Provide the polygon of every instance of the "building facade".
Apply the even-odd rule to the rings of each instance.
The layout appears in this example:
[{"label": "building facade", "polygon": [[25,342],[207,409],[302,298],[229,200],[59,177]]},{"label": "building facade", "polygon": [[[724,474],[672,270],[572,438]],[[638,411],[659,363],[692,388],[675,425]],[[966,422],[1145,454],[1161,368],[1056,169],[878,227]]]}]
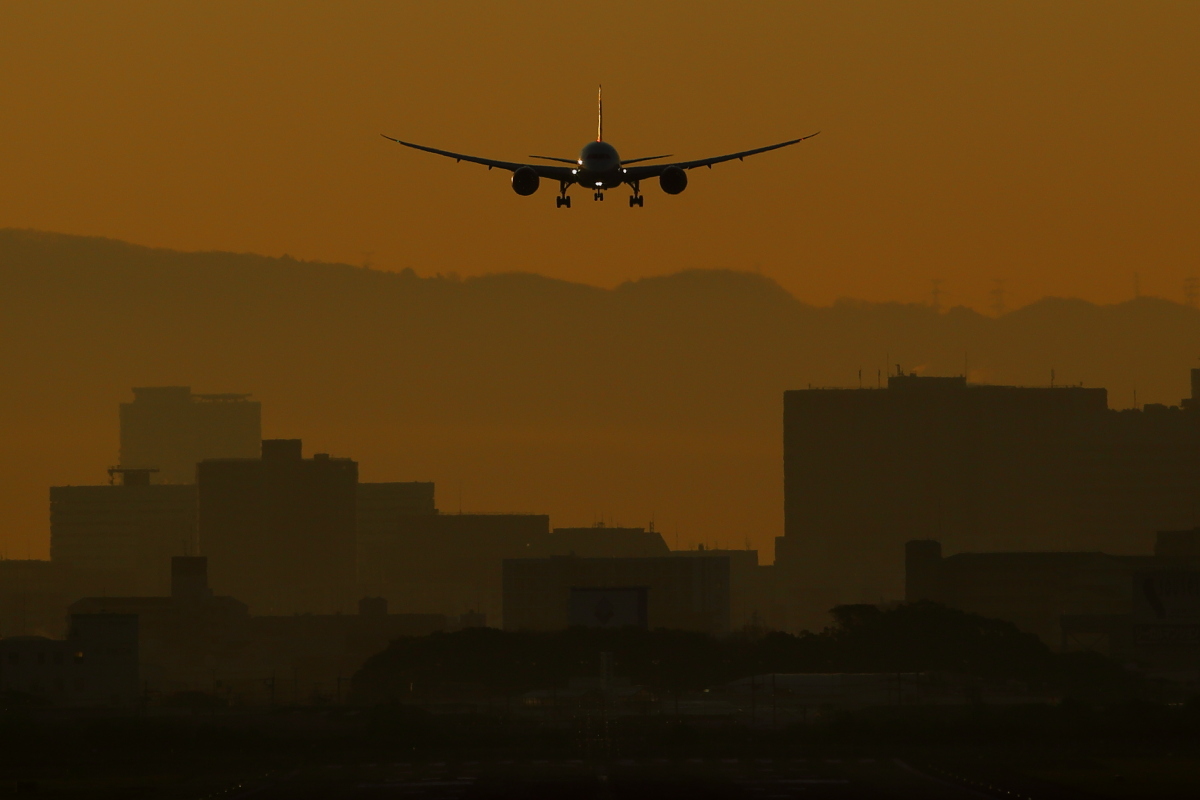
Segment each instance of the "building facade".
[{"label": "building facade", "polygon": [[247,603],[254,614],[331,613],[352,611],[357,596],[356,565],[356,516],[358,464],[353,460],[320,454],[303,459],[301,440],[263,440],[260,458],[204,460],[197,467],[199,551],[207,557],[212,586],[217,593],[236,597]]},{"label": "building facade", "polygon": [[1184,408],[1156,406],[1127,411],[1108,410],[1105,390],[1076,387],[1028,388],[966,384],[965,378],[890,377],[886,389],[814,389],[784,393],[785,534],[776,543],[778,578],[788,589],[795,612],[792,627],[822,627],[833,605],[898,599],[903,596],[903,543],[911,539],[938,538],[953,550],[1101,550],[1115,554],[1145,552],[1156,530],[1194,525],[1200,482],[1200,414]]},{"label": "building facade", "polygon": [[122,473],[122,482],[108,485],[51,487],[50,494],[51,562],[73,573],[73,579],[88,585],[102,585],[111,591],[123,594],[164,594],[170,587],[169,565],[171,557],[194,553],[196,548],[196,487],[192,485],[152,485],[146,470],[113,470]]},{"label": "building facade", "polygon": [[[730,559],[726,557],[696,558],[583,558],[565,556],[545,558],[504,560],[503,567],[504,629],[510,630],[553,631],[571,626],[573,608],[577,613],[586,600],[607,601],[615,614],[621,605],[644,593],[646,627],[697,631],[718,635],[730,632]],[[609,598],[601,590],[621,590]]]},{"label": "building facade", "polygon": [[134,401],[120,404],[120,463],[123,467],[155,469],[154,482],[181,484],[194,483],[196,466],[201,460],[216,458],[257,458],[261,436],[261,405],[246,394],[192,394],[190,387],[138,387],[133,389]]}]

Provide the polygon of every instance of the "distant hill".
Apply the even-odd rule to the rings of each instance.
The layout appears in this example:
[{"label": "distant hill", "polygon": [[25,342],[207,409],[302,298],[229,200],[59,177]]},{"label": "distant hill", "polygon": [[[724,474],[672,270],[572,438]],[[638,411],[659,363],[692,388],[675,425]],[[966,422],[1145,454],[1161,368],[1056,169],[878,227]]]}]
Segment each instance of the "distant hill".
[{"label": "distant hill", "polygon": [[1200,365],[1200,311],[1151,297],[1103,307],[1076,300],[1047,299],[995,319],[960,307],[938,314],[927,306],[844,301],[820,309],[800,302],[767,278],[747,273],[691,270],[602,289],[521,273],[462,280],[231,253],[177,253],[108,240],[0,229],[0,406],[7,456],[0,468],[0,537],[10,558],[46,553],[48,485],[99,482],[117,455],[117,405],[134,385],[187,384],[202,392],[249,391],[264,403],[265,435],[305,438],[306,450],[357,457],[365,480],[436,479],[442,509],[548,511],[555,525],[585,525],[601,519],[645,525],[654,514],[669,543],[754,544],[769,551],[772,537],[781,533],[781,391],[810,385],[873,384],[889,364],[933,374],[969,374],[975,381],[1045,385],[1051,381],[1109,387],[1110,405],[1177,401],[1188,392],[1188,368]]}]

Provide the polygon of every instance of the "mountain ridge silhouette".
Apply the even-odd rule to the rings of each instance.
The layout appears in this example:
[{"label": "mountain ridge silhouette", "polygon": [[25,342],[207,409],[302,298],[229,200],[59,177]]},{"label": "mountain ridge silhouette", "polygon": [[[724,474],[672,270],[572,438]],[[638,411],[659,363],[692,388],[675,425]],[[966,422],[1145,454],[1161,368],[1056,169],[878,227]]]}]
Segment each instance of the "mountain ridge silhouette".
[{"label": "mountain ridge silhouette", "polygon": [[877,386],[895,366],[928,374],[968,374],[972,381],[1036,385],[1085,383],[1109,388],[1110,406],[1176,401],[1188,392],[1188,368],[1200,365],[1200,311],[1148,296],[1109,306],[1050,297],[994,318],[960,306],[939,312],[925,305],[841,300],[827,307],[803,303],[765,275],[727,270],[684,270],[601,288],[525,272],[461,278],[250,254],[171,251],[97,238],[0,228],[0,363],[9,382],[0,409],[11,430],[9,463],[0,466],[1,532],[16,551],[46,552],[46,486],[98,482],[117,457],[117,406],[135,385],[189,384],[198,392],[245,391],[264,402],[264,435],[303,438],[306,452],[327,451],[360,459],[364,480],[435,479],[443,509],[465,483],[468,510],[525,509],[550,512],[556,525],[590,524],[600,518],[680,526],[680,543],[752,543],[767,551],[781,530],[781,393],[806,386],[860,386]]}]

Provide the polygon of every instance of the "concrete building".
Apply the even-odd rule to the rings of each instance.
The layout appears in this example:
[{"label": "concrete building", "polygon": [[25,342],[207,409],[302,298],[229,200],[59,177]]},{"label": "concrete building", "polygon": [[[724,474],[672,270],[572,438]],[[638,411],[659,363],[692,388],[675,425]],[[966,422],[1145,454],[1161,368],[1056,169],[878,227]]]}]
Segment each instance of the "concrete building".
[{"label": "concrete building", "polygon": [[246,394],[193,394],[189,387],[139,387],[133,389],[134,401],[120,405],[120,463],[125,468],[155,468],[154,482],[181,484],[195,483],[196,464],[207,458],[257,458],[261,436],[261,405]]},{"label": "concrete building", "polygon": [[1091,649],[1150,666],[1200,667],[1200,529],[1159,532],[1153,555],[1116,555],[1099,552],[1025,552],[959,553],[944,557],[938,540],[915,540],[905,545],[907,601],[930,600],[983,616],[1011,621],[1025,631],[1037,634],[1048,646],[1057,649]]},{"label": "concrete building", "polygon": [[51,562],[71,572],[86,585],[103,584],[108,590],[124,594],[164,594],[170,585],[168,567],[171,557],[196,552],[196,490],[194,485],[151,485],[149,470],[114,468],[109,471],[110,478],[121,481],[107,485],[51,487],[50,494]]},{"label": "concrete building", "polygon": [[155,702],[179,692],[201,691],[234,701],[254,704],[308,702],[315,698],[336,699],[343,685],[368,657],[383,650],[396,637],[425,635],[448,627],[445,616],[388,614],[386,602],[374,597],[359,601],[358,614],[301,614],[251,617],[246,604],[232,597],[214,596],[207,582],[207,558],[185,557],[172,560],[173,585],[169,597],[86,597],[71,604],[74,615],[120,614],[137,620],[141,629],[140,672],[147,699]]},{"label": "concrete building", "polygon": [[[630,604],[631,624],[638,624],[636,603],[645,602],[645,627],[701,631],[717,635],[730,631],[730,559],[726,557],[698,558],[584,558],[565,556],[535,559],[506,559],[503,565],[504,628],[509,630],[553,631],[570,627],[573,611],[590,599],[607,604],[608,612],[597,619],[596,624],[607,625],[618,619],[622,606]],[[599,590],[616,590],[611,597]],[[583,597],[589,592],[596,597]]]},{"label": "concrete building", "polygon": [[781,629],[786,622],[786,614],[781,601],[776,595],[774,565],[760,565],[758,550],[713,549],[700,545],[697,549],[672,551],[668,555],[677,558],[728,558],[730,565],[730,620],[732,629],[757,628]]},{"label": "concrete building", "polygon": [[500,620],[502,604],[502,564],[505,559],[525,557],[543,552],[549,533],[549,516],[534,514],[439,514],[408,514],[401,517],[390,538],[381,537],[377,543],[375,564],[382,581],[377,593],[386,598],[392,607],[407,613],[437,613],[455,616],[470,612],[484,613],[489,620]]},{"label": "concrete building", "polygon": [[138,620],[136,616],[117,614],[72,614],[70,620],[70,631],[65,641],[38,636],[7,637],[0,640],[0,691],[22,693],[63,706],[129,706],[140,701]]},{"label": "concrete building", "polygon": [[939,538],[954,550],[1098,550],[1122,555],[1146,551],[1155,530],[1192,526],[1200,487],[1200,414],[1183,408],[1154,406],[1128,411],[1108,410],[1105,390],[1075,387],[1027,388],[967,384],[964,378],[933,378],[902,374],[889,378],[887,389],[813,389],[784,393],[785,535],[776,541],[776,563],[781,583],[789,587],[795,614],[791,627],[821,627],[833,605],[898,599],[903,593],[902,543],[911,539]]},{"label": "concrete building", "polygon": [[547,539],[544,549],[535,555],[572,555],[588,558],[642,558],[668,556],[671,551],[660,534],[654,530],[652,525],[649,530],[639,527],[616,527],[599,524],[591,527],[555,528]]},{"label": "concrete building", "polygon": [[70,581],[70,571],[48,560],[0,560],[0,637],[9,637],[33,635],[54,638],[65,636],[66,607],[73,600]]},{"label": "concrete building", "polygon": [[431,515],[437,513],[435,502],[435,488],[433,482],[389,482],[385,483],[358,483],[356,501],[358,580],[361,595],[377,595],[383,593],[387,581],[384,567],[389,547],[399,532],[403,517],[413,515]]},{"label": "concrete building", "polygon": [[256,614],[330,613],[351,611],[356,595],[356,516],[358,464],[353,460],[320,454],[305,460],[300,440],[263,440],[260,458],[204,460],[197,467],[199,549],[209,560],[215,591],[244,600]]}]

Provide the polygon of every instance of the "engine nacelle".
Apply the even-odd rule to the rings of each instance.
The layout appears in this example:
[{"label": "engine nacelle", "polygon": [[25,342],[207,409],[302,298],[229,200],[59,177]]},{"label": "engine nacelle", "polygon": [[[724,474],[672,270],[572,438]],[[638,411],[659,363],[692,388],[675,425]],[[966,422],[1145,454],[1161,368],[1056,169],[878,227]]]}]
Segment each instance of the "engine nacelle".
[{"label": "engine nacelle", "polygon": [[524,166],[514,171],[512,178],[512,188],[518,195],[527,196],[534,194],[540,186],[540,178],[535,169],[529,166]]},{"label": "engine nacelle", "polygon": [[681,168],[677,166],[669,166],[659,175],[660,187],[666,193],[672,195],[676,195],[684,191],[687,186],[688,180],[686,172]]}]

